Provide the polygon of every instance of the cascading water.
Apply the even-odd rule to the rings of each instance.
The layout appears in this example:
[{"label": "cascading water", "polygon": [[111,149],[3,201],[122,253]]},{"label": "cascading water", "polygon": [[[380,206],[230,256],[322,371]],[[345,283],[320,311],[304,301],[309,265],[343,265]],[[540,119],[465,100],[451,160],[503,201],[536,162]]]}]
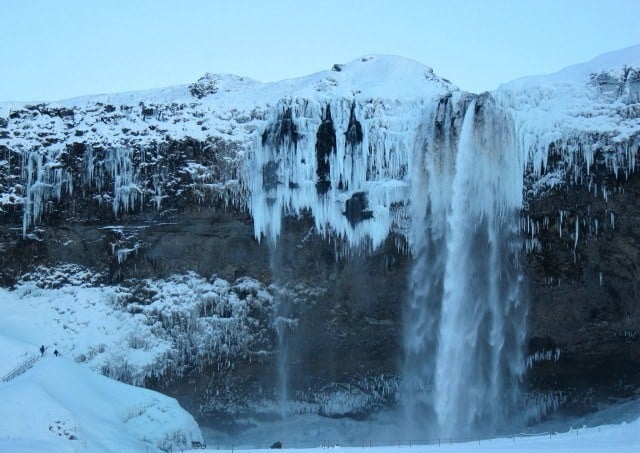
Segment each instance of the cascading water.
[{"label": "cascading water", "polygon": [[[510,117],[496,105],[491,95],[475,96],[457,91],[443,95],[427,108],[419,103],[408,103],[401,121],[383,121],[369,112],[369,106],[343,100],[318,105],[297,100],[280,105],[273,123],[266,129],[249,164],[251,203],[256,238],[267,237],[275,254],[284,215],[312,214],[317,232],[342,237],[353,247],[362,246],[366,236],[377,246],[386,238],[392,227],[402,231],[403,209],[410,205],[408,238],[415,261],[410,277],[404,327],[403,394],[409,429],[424,434],[425,426],[437,427],[437,434],[450,438],[495,431],[516,400],[519,380],[523,371],[522,349],[526,310],[520,294],[518,216],[522,203],[523,169],[522,155],[517,151]],[[279,350],[277,392],[283,418],[286,414],[289,389],[287,348],[290,316],[284,299],[274,318]],[[272,272],[277,275],[277,267],[272,259]]]},{"label": "cascading water", "polygon": [[425,121],[420,130],[414,152],[411,191],[412,224],[410,241],[413,245],[414,264],[410,275],[407,302],[404,313],[404,386],[403,393],[407,430],[411,432],[419,432],[424,428],[425,420],[434,419],[432,399],[433,395],[434,364],[437,347],[437,337],[446,259],[447,215],[450,203],[452,181],[455,168],[457,137],[456,129],[461,126],[461,113],[455,111],[455,104],[466,104],[456,95],[442,98],[432,115]]},{"label": "cascading water", "polygon": [[442,100],[435,115],[434,127],[427,131],[426,145],[418,147],[423,154],[413,181],[414,251],[416,259],[411,276],[405,323],[405,379],[407,415],[414,425],[437,421],[438,435],[446,437],[463,437],[473,433],[495,431],[516,400],[519,379],[523,371],[522,344],[524,339],[526,310],[521,294],[517,259],[520,247],[517,239],[518,217],[522,193],[522,166],[515,147],[509,118],[497,109],[489,97],[481,97],[469,103],[460,130],[459,119],[467,100],[460,100],[457,114],[454,107],[455,99]]}]

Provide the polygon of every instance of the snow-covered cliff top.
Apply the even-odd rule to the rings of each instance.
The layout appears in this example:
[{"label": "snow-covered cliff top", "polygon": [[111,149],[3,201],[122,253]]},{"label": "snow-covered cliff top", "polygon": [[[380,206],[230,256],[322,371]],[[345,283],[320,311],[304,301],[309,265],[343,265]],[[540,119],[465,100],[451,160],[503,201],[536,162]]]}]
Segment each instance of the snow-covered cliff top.
[{"label": "snow-covered cliff top", "polygon": [[640,121],[636,106],[640,101],[640,45],[602,55],[588,62],[568,67],[556,73],[547,75],[526,77],[501,85],[495,95],[512,107],[517,116],[521,116],[532,127],[563,133],[563,129],[571,129],[615,133],[621,141],[638,131]]},{"label": "snow-covered cliff top", "polygon": [[[494,95],[498,101],[510,111],[514,119],[518,140],[526,162],[532,163],[534,173],[542,175],[546,170],[551,144],[561,151],[568,162],[577,157],[586,161],[587,173],[595,160],[605,159],[616,176],[620,170],[625,174],[635,171],[637,148],[640,143],[640,45],[601,55],[588,62],[571,66],[553,74],[527,77],[501,85]],[[542,178],[543,185],[552,186],[560,182],[565,176],[554,172]]]},{"label": "snow-covered cliff top", "polygon": [[294,79],[265,84],[243,77],[226,74],[206,74],[194,84],[135,92],[89,96],[42,104],[0,103],[0,118],[6,122],[8,133],[0,134],[0,145],[25,150],[39,147],[42,143],[62,145],[79,141],[107,146],[141,144],[163,140],[167,134],[176,140],[189,137],[201,140],[211,136],[246,143],[274,107],[286,99],[305,99],[323,102],[342,98],[363,101],[379,98],[396,102],[409,99],[431,99],[456,89],[451,83],[436,76],[431,68],[412,60],[393,56],[374,55],[363,57],[343,65],[336,64],[333,69]]},{"label": "snow-covered cliff top", "polygon": [[[199,83],[203,89],[210,91],[203,98],[208,102],[232,101],[235,108],[267,102],[276,103],[281,97],[302,98],[329,97],[350,97],[360,93],[363,97],[377,97],[402,100],[406,98],[427,97],[434,92],[434,86],[452,87],[451,83],[435,75],[432,68],[410,59],[389,55],[367,55],[345,64],[335,64],[331,69],[305,76],[271,83],[262,83],[249,78],[230,74],[205,74],[196,84],[122,93],[85,96],[47,103],[53,107],[69,107],[85,105],[90,102],[97,102],[117,104],[136,102],[168,102],[187,101],[192,98],[191,88]],[[18,102],[0,103],[0,114],[26,105]],[[215,93],[215,97],[208,96]]]},{"label": "snow-covered cliff top", "polygon": [[[171,151],[158,149],[160,144],[188,139],[210,143],[208,152],[225,152],[211,157],[217,168],[210,162],[185,155],[175,172],[190,175],[191,190],[201,199],[210,187],[238,192],[254,218],[256,237],[279,235],[281,213],[297,214],[310,209],[320,233],[336,233],[354,243],[368,238],[377,244],[409,214],[402,208],[410,203],[414,170],[418,165],[416,147],[446,142],[454,155],[464,113],[471,97],[420,63],[399,57],[373,55],[305,77],[264,84],[240,76],[207,74],[191,85],[138,92],[92,96],[39,105],[0,104],[0,146],[23,155],[20,184],[2,188],[1,204],[25,204],[25,228],[37,222],[43,204],[82,184],[105,190],[104,175],[120,183],[112,192],[96,195],[98,202],[112,201],[115,215],[146,202],[160,209],[162,199],[184,192],[185,187],[148,174],[166,167]],[[512,152],[521,169],[531,168],[537,180],[535,194],[563,182],[577,161],[586,162],[586,173],[595,161],[604,161],[615,174],[634,172],[640,133],[640,45],[605,55],[547,76],[528,77],[502,85],[492,96],[498,101],[491,107],[506,111],[497,130],[513,130],[516,145]],[[96,156],[88,148],[83,179],[68,173],[61,161],[67,147],[78,142],[104,153]],[[552,146],[561,150],[565,164],[553,169],[547,167]],[[323,124],[327,149],[321,157],[317,145]],[[143,148],[155,150],[156,155],[133,155]],[[444,142],[435,135],[450,134]],[[12,165],[5,159],[6,173]]]}]

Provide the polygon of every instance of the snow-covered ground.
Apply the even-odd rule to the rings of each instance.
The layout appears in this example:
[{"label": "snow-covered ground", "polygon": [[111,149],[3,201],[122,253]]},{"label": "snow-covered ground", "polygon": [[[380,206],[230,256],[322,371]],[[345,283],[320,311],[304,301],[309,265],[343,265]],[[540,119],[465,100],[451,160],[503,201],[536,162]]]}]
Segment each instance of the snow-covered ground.
[{"label": "snow-covered ground", "polygon": [[[121,383],[98,374],[66,358],[47,355],[24,373],[10,381],[0,384],[0,452],[37,452],[118,451],[124,452],[169,450],[190,445],[193,440],[202,441],[202,434],[194,418],[180,407],[176,400],[156,392]],[[4,334],[0,339],[0,347],[4,348],[6,342]]]},{"label": "snow-covered ground", "polygon": [[[112,364],[120,364],[142,372],[170,350],[170,344],[152,335],[150,328],[126,312],[117,310],[118,288],[88,287],[70,285],[55,289],[42,289],[30,282],[13,291],[0,289],[0,375],[7,381],[0,384],[0,451],[57,451],[153,451],[191,445],[191,440],[203,440],[197,422],[175,400],[156,392],[115,381],[92,370],[107,372]],[[157,340],[149,347],[136,349],[129,347],[133,333]],[[10,372],[32,362],[33,366],[14,377]],[[41,343],[47,346],[43,357],[39,351]]]},{"label": "snow-covered ground", "polygon": [[[246,342],[253,339],[243,323],[252,319],[244,313],[250,304],[263,302],[271,297],[256,282],[245,279],[232,285],[220,278],[211,281],[189,274],[162,281],[146,281],[142,284],[147,291],[161,294],[143,306],[135,304],[131,290],[120,286],[92,286],[89,275],[76,267],[73,274],[51,270],[49,275],[40,275],[39,281],[21,282],[14,290],[0,289],[0,403],[0,451],[150,451],[182,448],[203,438],[196,421],[175,400],[159,393],[119,382],[106,376],[141,385],[146,377],[157,375],[187,359],[194,364],[203,353],[209,361],[222,356],[228,364],[239,348],[249,349]],[[176,327],[171,332],[165,319],[175,320],[175,326],[188,325],[193,339]],[[180,339],[194,345],[194,350],[186,350]],[[47,348],[42,356],[39,350],[41,344]]]},{"label": "snow-covered ground", "polygon": [[491,438],[471,437],[474,440],[456,441],[408,431],[404,412],[395,410],[384,411],[364,421],[343,418],[331,419],[311,414],[291,416],[286,420],[270,421],[245,420],[245,431],[235,435],[225,434],[203,427],[204,438],[212,449],[226,450],[264,451],[279,440],[290,451],[311,451],[330,447],[334,451],[346,451],[365,450],[370,451],[429,452],[444,449],[448,451],[541,451],[545,449],[553,451],[579,451],[594,452],[617,451],[640,451],[640,399],[633,399],[625,402],[619,402],[601,406],[597,412],[579,417],[569,417],[557,414],[550,417],[543,423],[526,427],[515,425],[511,428],[504,428],[504,433]]},{"label": "snow-covered ground", "polygon": [[[504,438],[486,439],[462,443],[448,443],[444,442],[427,445],[422,445],[418,442],[403,441],[399,443],[390,443],[380,446],[374,444],[370,447],[368,441],[364,441],[358,446],[345,447],[329,443],[313,448],[287,448],[286,442],[282,444],[287,451],[304,453],[314,451],[350,452],[363,451],[374,453],[406,453],[455,452],[459,453],[476,452],[502,452],[537,453],[549,451],[560,452],[631,452],[635,453],[640,451],[640,419],[634,422],[617,425],[607,425],[591,428],[581,428],[558,434],[523,435]],[[243,450],[248,452],[272,451],[267,446],[262,449]],[[224,448],[219,451],[239,451],[235,448]],[[208,445],[213,449],[217,449],[217,445]]]}]

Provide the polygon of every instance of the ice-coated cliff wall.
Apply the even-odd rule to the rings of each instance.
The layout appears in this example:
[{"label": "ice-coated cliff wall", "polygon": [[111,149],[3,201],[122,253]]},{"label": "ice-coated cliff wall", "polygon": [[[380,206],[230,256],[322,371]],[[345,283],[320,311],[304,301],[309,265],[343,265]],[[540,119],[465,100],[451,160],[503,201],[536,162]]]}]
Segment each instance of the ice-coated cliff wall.
[{"label": "ice-coated cliff wall", "polygon": [[[344,329],[393,338],[389,349],[372,349],[362,362],[375,369],[374,361],[388,353],[404,355],[404,364],[395,370],[399,390],[420,396],[405,406],[409,413],[435,414],[443,433],[459,433],[469,426],[495,426],[515,403],[511,395],[494,404],[498,394],[515,395],[528,362],[534,367],[554,367],[559,360],[546,360],[546,351],[576,348],[576,339],[564,336],[561,319],[546,320],[538,293],[599,282],[618,306],[598,335],[634,334],[639,312],[633,305],[634,245],[633,217],[620,210],[625,188],[633,188],[640,141],[640,47],[609,54],[550,76],[529,78],[504,85],[491,94],[467,95],[420,63],[389,56],[366,57],[308,77],[265,85],[237,76],[208,74],[191,86],[124,94],[95,96],[41,105],[0,104],[0,215],[3,225],[3,281],[10,284],[37,264],[52,265],[68,261],[99,269],[112,282],[128,278],[162,278],[190,270],[232,279],[248,275],[272,284],[275,274],[300,278],[291,284],[314,286],[300,291],[314,302],[291,313],[304,324],[305,311],[327,321],[330,348],[361,344]],[[615,275],[603,258],[589,268],[590,244],[618,240],[625,237],[619,248],[628,275]],[[312,264],[294,263],[307,250],[323,250],[316,237],[331,245],[334,253]],[[532,281],[532,336],[525,338],[526,301],[521,290]],[[264,244],[282,255],[277,269]],[[365,284],[338,276],[346,269]],[[450,392],[465,394],[455,402],[446,397]],[[312,350],[311,340],[298,331],[307,349]],[[363,256],[377,256],[374,270]],[[543,319],[556,328],[545,333]],[[383,391],[377,403],[396,391]],[[379,290],[393,287],[396,297]]]}]

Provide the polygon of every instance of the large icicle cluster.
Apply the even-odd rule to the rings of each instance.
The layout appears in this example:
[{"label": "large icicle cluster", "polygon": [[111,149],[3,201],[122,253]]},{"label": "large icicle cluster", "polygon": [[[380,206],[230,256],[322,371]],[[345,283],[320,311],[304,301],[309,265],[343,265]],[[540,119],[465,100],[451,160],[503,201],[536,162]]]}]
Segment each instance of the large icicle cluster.
[{"label": "large icicle cluster", "polygon": [[45,155],[39,151],[23,152],[22,175],[25,186],[24,191],[23,224],[23,236],[26,236],[28,228],[38,221],[43,212],[50,209],[49,204],[55,200],[60,200],[63,193],[73,194],[73,181],[70,173],[64,169],[59,160],[60,151],[56,149],[53,153]]},{"label": "large icicle cluster", "polygon": [[[267,120],[267,125],[253,150],[248,155],[245,177],[250,196],[250,211],[254,220],[254,234],[259,240],[264,236],[275,243],[280,233],[283,215],[311,214],[319,234],[342,238],[351,246],[379,246],[391,232],[405,229],[406,206],[409,201],[413,144],[426,112],[438,98],[456,90],[447,82],[434,76],[430,69],[415,63],[391,57],[369,57],[348,64],[334,66],[334,73],[320,73],[305,80],[292,81],[284,97],[278,101]],[[315,87],[315,93],[309,94],[309,87]]]},{"label": "large icicle cluster", "polygon": [[326,236],[335,235],[343,238],[353,245],[362,244],[368,239],[375,248],[387,237],[403,206],[408,202],[412,146],[425,110],[420,100],[394,105],[393,111],[383,100],[366,100],[338,99],[325,102],[302,100],[287,100],[278,104],[272,125],[265,131],[256,149],[250,156],[247,170],[255,235],[259,240],[263,235],[275,242],[281,231],[281,215],[300,215],[308,211],[313,217],[317,231]]}]

